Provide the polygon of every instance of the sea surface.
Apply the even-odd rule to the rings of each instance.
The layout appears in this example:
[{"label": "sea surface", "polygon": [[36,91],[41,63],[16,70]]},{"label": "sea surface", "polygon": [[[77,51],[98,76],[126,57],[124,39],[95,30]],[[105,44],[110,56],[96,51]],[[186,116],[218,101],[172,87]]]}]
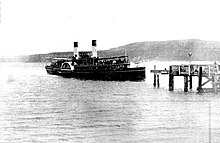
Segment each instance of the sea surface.
[{"label": "sea surface", "polygon": [[47,74],[44,68],[45,63],[0,63],[0,143],[60,143],[64,142],[79,143],[139,143],[220,143],[220,94],[208,93],[197,93],[196,89],[198,81],[197,77],[193,77],[193,90],[187,93],[183,93],[183,78],[174,78],[175,88],[173,92],[168,91],[168,75],[160,75],[160,88],[153,88],[153,74],[149,72],[156,64],[158,69],[168,68],[171,62],[146,62],[146,81],[136,82],[124,81],[126,82],[79,80],[72,78],[65,78]]}]

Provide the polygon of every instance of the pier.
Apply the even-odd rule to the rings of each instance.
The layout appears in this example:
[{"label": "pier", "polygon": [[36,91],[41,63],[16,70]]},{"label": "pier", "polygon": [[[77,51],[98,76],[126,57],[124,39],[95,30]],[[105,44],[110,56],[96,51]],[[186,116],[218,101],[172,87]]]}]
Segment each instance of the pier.
[{"label": "pier", "polygon": [[[165,74],[169,75],[169,91],[173,91],[174,89],[174,80],[176,76],[180,76],[184,77],[184,92],[189,92],[187,91],[192,90],[192,85],[193,87],[192,81],[194,76],[198,77],[198,82],[197,91],[200,92],[204,92],[203,86],[207,84],[207,83],[211,83],[212,84],[212,88],[208,89],[206,87],[206,90],[211,91],[217,93],[219,90],[220,92],[220,64],[219,66],[216,62],[213,64],[189,64],[175,65],[171,65],[169,66],[169,70],[166,69],[162,70],[158,70],[156,69],[156,65],[154,65],[154,70],[149,71],[152,73],[154,73],[154,80],[153,85],[154,87],[158,87],[160,86],[159,75],[161,74]],[[206,81],[202,81],[205,77]]]}]

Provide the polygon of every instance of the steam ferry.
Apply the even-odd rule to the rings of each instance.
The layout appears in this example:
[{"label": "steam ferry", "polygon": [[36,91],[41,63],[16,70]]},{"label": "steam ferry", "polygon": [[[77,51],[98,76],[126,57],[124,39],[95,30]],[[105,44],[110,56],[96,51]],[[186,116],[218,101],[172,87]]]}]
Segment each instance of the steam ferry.
[{"label": "steam ferry", "polygon": [[92,51],[88,51],[80,52],[77,51],[78,43],[74,41],[74,55],[72,59],[64,58],[56,58],[49,64],[45,65],[46,70],[49,74],[53,74],[61,76],[66,77],[81,79],[88,80],[86,79],[92,80],[96,80],[117,81],[124,81],[128,80],[131,81],[140,81],[145,79],[145,66],[139,67],[136,66],[131,68],[128,56],[122,56],[103,58],[97,57],[96,42],[96,40],[92,40]]}]

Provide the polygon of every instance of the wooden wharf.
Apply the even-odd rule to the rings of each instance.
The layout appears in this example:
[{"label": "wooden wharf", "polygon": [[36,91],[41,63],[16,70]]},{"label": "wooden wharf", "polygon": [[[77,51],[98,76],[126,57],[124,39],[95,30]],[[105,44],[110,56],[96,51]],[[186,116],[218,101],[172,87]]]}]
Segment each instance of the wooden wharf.
[{"label": "wooden wharf", "polygon": [[[156,86],[159,87],[160,86],[159,79],[159,75],[162,74],[168,74],[169,76],[169,91],[173,91],[174,89],[174,77],[177,76],[183,76],[184,78],[184,92],[188,92],[189,89],[192,90],[192,77],[197,76],[198,78],[198,82],[197,91],[200,92],[204,92],[203,86],[211,82],[212,86],[211,90],[208,91],[212,91],[216,93],[219,91],[220,91],[220,65],[215,62],[214,64],[189,64],[175,65],[171,65],[169,66],[169,70],[166,69],[162,70],[158,70],[156,69],[156,65],[154,66],[154,70],[150,70],[151,73],[154,73],[154,81],[153,86],[156,87]],[[207,79],[204,83],[203,80],[205,78]]]}]

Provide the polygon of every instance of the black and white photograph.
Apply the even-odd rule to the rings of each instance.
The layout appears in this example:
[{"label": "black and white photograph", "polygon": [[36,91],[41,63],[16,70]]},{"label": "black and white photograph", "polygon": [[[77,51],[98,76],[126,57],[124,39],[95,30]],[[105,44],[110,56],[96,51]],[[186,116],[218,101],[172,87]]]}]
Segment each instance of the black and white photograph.
[{"label": "black and white photograph", "polygon": [[220,1],[216,0],[0,0],[0,143],[220,143],[220,138]]}]

